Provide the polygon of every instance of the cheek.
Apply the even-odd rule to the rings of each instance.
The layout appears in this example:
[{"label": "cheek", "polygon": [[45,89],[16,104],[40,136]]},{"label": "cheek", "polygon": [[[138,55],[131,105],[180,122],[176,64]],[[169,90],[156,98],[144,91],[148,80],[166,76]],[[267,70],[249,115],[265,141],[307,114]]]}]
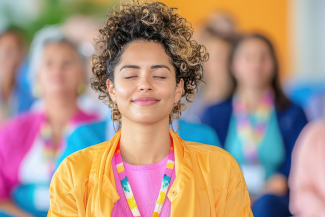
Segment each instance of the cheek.
[{"label": "cheek", "polygon": [[47,73],[43,71],[44,72],[39,72],[37,76],[38,76],[37,82],[42,86],[46,86],[50,83],[50,79],[48,75],[48,73]]},{"label": "cheek", "polygon": [[123,104],[126,103],[132,99],[132,95],[136,93],[137,91],[137,86],[133,84],[131,83],[133,82],[126,82],[122,80],[115,78],[115,88],[114,88],[116,96],[116,99],[119,104]]},{"label": "cheek", "polygon": [[266,62],[268,63],[264,64],[264,70],[267,78],[268,76],[268,78],[272,77],[272,76],[274,69],[273,63],[270,61],[271,62]]},{"label": "cheek", "polygon": [[247,63],[245,61],[241,60],[236,60],[235,62],[234,60],[233,69],[233,74],[236,79],[244,78],[246,76]]},{"label": "cheek", "polygon": [[75,84],[79,85],[84,79],[85,81],[84,76],[85,76],[81,68],[74,68],[69,70],[68,70],[64,73],[65,75],[66,80],[68,83]]}]

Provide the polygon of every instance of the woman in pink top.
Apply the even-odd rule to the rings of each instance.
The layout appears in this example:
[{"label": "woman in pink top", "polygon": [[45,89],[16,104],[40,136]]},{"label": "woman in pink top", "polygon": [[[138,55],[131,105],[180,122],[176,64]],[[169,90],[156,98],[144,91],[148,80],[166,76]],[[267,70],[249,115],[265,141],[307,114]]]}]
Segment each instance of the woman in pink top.
[{"label": "woman in pink top", "polygon": [[96,115],[90,115],[83,112],[77,107],[78,87],[83,83],[85,76],[85,71],[82,62],[82,60],[73,44],[63,38],[62,34],[56,32],[52,32],[41,45],[42,49],[37,70],[36,78],[42,98],[44,102],[44,110],[37,112],[30,112],[20,116],[6,124],[0,130],[0,216],[20,216],[22,217],[34,215],[39,217],[46,216],[50,203],[50,196],[48,190],[51,178],[57,166],[63,157],[68,155],[77,150],[85,147],[72,146],[67,147],[65,141],[66,136],[78,125],[85,122],[94,121],[97,119]]},{"label": "woman in pink top", "polygon": [[325,217],[325,123],[323,119],[322,121],[313,122],[306,126],[302,132],[298,140],[293,153],[293,158],[291,172],[289,180],[290,194],[290,211],[294,216],[311,217]]}]

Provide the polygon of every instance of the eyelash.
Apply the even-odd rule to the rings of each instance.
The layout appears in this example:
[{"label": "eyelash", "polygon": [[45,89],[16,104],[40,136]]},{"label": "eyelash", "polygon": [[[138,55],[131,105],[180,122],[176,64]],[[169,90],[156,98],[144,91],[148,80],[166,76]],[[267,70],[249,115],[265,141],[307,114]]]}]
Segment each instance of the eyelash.
[{"label": "eyelash", "polygon": [[[156,76],[154,76],[154,78],[165,79],[166,79],[166,77]],[[128,77],[125,77],[125,79],[129,79],[137,77],[138,76],[132,76]]]},{"label": "eyelash", "polygon": [[166,77],[156,76],[153,77],[161,79],[166,79]]},{"label": "eyelash", "polygon": [[128,77],[125,77],[125,79],[129,79],[137,77],[138,76],[132,76]]}]

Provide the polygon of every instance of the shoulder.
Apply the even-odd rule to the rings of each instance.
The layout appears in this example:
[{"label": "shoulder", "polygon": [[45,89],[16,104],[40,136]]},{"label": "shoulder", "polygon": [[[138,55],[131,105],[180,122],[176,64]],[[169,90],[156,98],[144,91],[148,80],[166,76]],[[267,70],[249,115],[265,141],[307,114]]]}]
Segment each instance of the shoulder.
[{"label": "shoulder", "polygon": [[74,153],[68,156],[62,163],[63,164],[73,163],[73,166],[77,168],[85,165],[88,163],[90,163],[91,164],[96,156],[97,155],[99,155],[104,152],[104,151],[107,147],[109,145],[109,141],[107,141],[102,143],[85,148]]},{"label": "shoulder", "polygon": [[19,115],[16,117],[12,119],[11,119],[3,124],[0,129],[0,132],[7,131],[10,129],[15,128],[19,128],[27,126],[42,118],[42,113],[36,112],[29,112],[27,113],[26,113]]},{"label": "shoulder", "polygon": [[300,141],[302,140],[306,141],[305,144],[306,146],[307,144],[308,148],[319,145],[319,144],[323,145],[325,142],[325,133],[324,135],[325,129],[325,121],[323,120],[317,120],[319,121],[314,121],[307,124],[304,128],[300,136]]},{"label": "shoulder", "polygon": [[216,172],[220,173],[222,171],[225,175],[233,170],[237,171],[241,175],[241,171],[236,161],[233,156],[223,149],[216,146],[199,143],[194,142],[184,141],[191,155],[198,159],[198,160],[202,160],[207,162],[210,169],[211,173]]},{"label": "shoulder", "polygon": [[99,120],[99,119],[98,115],[95,114],[87,113],[81,110],[78,110],[76,114],[73,116],[71,121],[75,124],[80,125],[82,124],[94,122]]},{"label": "shoulder", "polygon": [[59,184],[61,189],[63,194],[68,192],[75,187],[79,185],[87,182],[92,172],[96,172],[98,168],[96,162],[98,163],[100,160],[102,155],[109,144],[109,141],[107,141],[102,143],[80,150],[70,155],[64,159],[56,171],[52,180],[51,186]]},{"label": "shoulder", "polygon": [[93,145],[101,143],[105,141],[106,129],[106,124],[105,120],[100,122],[96,122],[83,125],[82,125],[76,128],[68,138],[68,144],[76,147],[80,149],[79,147],[84,148]]},{"label": "shoulder", "polygon": [[208,135],[215,134],[214,130],[209,126],[204,124],[200,124],[192,123],[181,120],[181,129],[184,129],[185,132],[188,132],[188,130],[192,130],[195,131],[196,134],[201,134]]},{"label": "shoulder", "polygon": [[303,108],[296,104],[290,101],[290,103],[286,109],[282,110],[277,110],[277,112],[279,115],[286,116],[292,116],[298,118],[306,118],[305,113],[303,109]]},{"label": "shoulder", "polygon": [[81,132],[79,133],[85,132],[101,129],[106,128],[106,121],[95,121],[97,122],[93,122],[79,126],[76,131]]},{"label": "shoulder", "polygon": [[228,112],[232,110],[232,98],[233,97],[229,98],[217,104],[211,106],[206,109],[206,111],[210,112],[215,111],[224,112]]}]

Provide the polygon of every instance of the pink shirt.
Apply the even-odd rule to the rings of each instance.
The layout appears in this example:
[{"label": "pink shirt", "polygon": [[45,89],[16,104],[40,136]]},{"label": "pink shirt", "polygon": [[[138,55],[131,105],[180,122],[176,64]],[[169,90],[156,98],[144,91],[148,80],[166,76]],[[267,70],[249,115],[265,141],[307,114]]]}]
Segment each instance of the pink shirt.
[{"label": "pink shirt", "polygon": [[325,217],[325,121],[320,121],[308,124],[302,132],[298,139],[293,152],[291,173],[289,178],[290,198],[290,211],[295,216],[307,217],[311,216],[316,217]]},{"label": "pink shirt", "polygon": [[[128,179],[137,204],[141,215],[141,217],[152,217],[161,186],[163,177],[166,167],[168,159],[168,155],[166,158],[159,162],[155,164],[147,165],[140,165],[136,166],[123,162]],[[133,217],[133,216],[129,207],[126,200],[125,195],[120,182],[115,163],[115,154],[112,160],[112,164],[116,185],[117,191],[120,197],[120,199],[116,202],[112,212],[112,217]],[[170,201],[167,196],[160,215],[160,217],[169,217],[171,210],[171,205]],[[173,183],[175,179],[175,170],[170,181],[169,190]]]}]

